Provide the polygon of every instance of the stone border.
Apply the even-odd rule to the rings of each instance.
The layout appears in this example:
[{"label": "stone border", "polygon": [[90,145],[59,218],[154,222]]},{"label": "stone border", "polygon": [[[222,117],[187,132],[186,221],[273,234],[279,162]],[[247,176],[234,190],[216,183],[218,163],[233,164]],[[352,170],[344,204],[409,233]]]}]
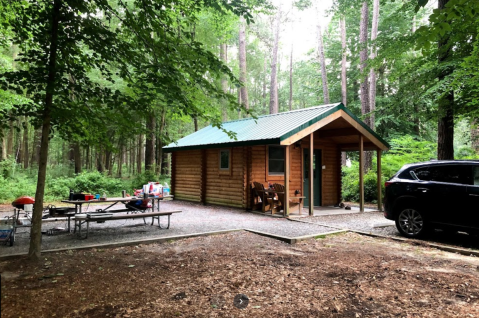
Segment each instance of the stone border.
[{"label": "stone border", "polygon": [[[215,231],[189,234],[183,235],[155,238],[118,242],[80,246],[68,248],[51,249],[42,251],[42,254],[47,253],[62,252],[70,250],[79,250],[97,248],[108,248],[155,243],[164,243],[170,241],[174,241],[188,238],[223,234],[240,231],[245,231],[285,242],[292,245],[305,240],[312,239],[324,238],[328,236],[351,232],[356,234],[378,238],[387,239],[413,245],[417,245],[434,248],[447,252],[456,253],[467,256],[472,256],[479,257],[479,251],[469,250],[461,248],[443,245],[400,237],[393,237],[348,229],[341,229],[330,226],[326,226],[337,230],[317,234],[307,235],[296,237],[287,237],[250,229],[238,229]],[[13,254],[0,256],[0,261],[28,256],[27,252],[20,254]],[[295,220],[290,220],[304,223],[313,224],[318,224],[316,223]]]},{"label": "stone border", "polygon": [[[162,243],[170,241],[174,241],[187,238],[204,236],[217,235],[240,231],[245,231],[285,242],[289,244],[294,244],[309,239],[323,237],[347,232],[347,230],[343,230],[327,232],[317,234],[301,236],[292,238],[249,229],[234,229],[232,230],[226,230],[206,232],[157,238],[144,239],[120,242],[87,245],[68,248],[62,248],[46,250],[42,250],[42,254],[47,253],[63,252],[70,250],[79,250],[97,248],[110,248],[134,245],[156,243]],[[18,254],[13,254],[2,256],[0,256],[0,261],[22,257],[29,255],[26,253],[20,253]]]}]

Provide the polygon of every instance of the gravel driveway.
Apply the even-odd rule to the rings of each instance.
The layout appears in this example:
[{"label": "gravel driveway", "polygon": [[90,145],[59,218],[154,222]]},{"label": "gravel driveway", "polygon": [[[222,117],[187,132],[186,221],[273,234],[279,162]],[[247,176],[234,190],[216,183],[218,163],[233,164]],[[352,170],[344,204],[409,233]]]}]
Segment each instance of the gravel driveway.
[{"label": "gravel driveway", "polygon": [[[331,227],[326,227],[316,224],[301,223],[282,218],[277,218],[250,213],[240,209],[215,206],[209,206],[181,201],[163,201],[161,205],[161,211],[170,211],[179,210],[183,212],[171,215],[171,229],[160,229],[156,226],[145,225],[142,219],[110,221],[103,223],[91,223],[89,238],[84,240],[78,239],[76,235],[64,233],[50,236],[42,235],[42,249],[52,249],[73,247],[116,242],[123,242],[135,240],[176,236],[215,231],[241,229],[249,229],[287,237],[294,237],[319,234],[332,231]],[[29,228],[20,228],[17,232],[16,241],[13,247],[0,245],[0,255],[27,253],[29,241]],[[49,222],[43,224],[42,231],[60,226],[66,228],[67,224],[63,222]],[[102,207],[102,205],[92,205],[89,210],[93,211]],[[166,217],[162,217],[162,225],[166,224]]]},{"label": "gravel driveway", "polygon": [[[383,212],[365,212],[361,213],[337,215],[308,217],[299,219],[301,222],[305,222],[329,226],[340,229],[349,229],[369,233],[393,237],[402,237],[396,227],[394,222],[384,218]],[[477,235],[469,235],[466,233],[445,233],[440,230],[437,230],[423,238],[424,241],[455,246],[477,250],[479,247],[479,240]],[[414,240],[421,244],[422,240]]]}]

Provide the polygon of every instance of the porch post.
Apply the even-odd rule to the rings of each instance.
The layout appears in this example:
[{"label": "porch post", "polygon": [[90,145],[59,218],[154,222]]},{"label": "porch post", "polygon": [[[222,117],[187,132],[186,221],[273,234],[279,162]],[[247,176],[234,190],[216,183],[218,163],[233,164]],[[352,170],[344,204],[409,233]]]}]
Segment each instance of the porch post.
[{"label": "porch post", "polygon": [[378,210],[381,211],[382,211],[382,195],[381,188],[382,182],[381,177],[382,179],[381,168],[381,160],[382,150],[378,148],[377,151],[377,186],[378,198],[377,196]]},{"label": "porch post", "polygon": [[359,188],[360,212],[364,212],[364,176],[363,178],[364,170],[364,150],[363,139],[363,135],[360,135],[359,150]]},{"label": "porch post", "polygon": [[284,213],[284,216],[289,216],[289,202],[290,176],[290,146],[286,146],[285,149],[285,173],[284,178],[285,182],[285,186],[284,201],[285,205],[283,209]]},{"label": "porch post", "polygon": [[314,140],[313,133],[311,133],[310,136],[309,158],[309,214],[310,216],[314,216],[314,193],[313,189],[314,181],[313,183],[314,174],[313,167],[314,167],[313,163],[314,149]]}]

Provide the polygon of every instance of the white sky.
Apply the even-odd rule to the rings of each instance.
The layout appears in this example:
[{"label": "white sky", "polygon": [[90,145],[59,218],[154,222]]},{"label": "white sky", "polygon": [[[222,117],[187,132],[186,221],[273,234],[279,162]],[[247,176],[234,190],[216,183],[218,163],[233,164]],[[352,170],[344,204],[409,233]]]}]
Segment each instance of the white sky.
[{"label": "white sky", "polygon": [[[294,28],[292,33],[291,30],[291,23],[284,23],[280,37],[280,48],[284,59],[285,58],[289,57],[291,44],[293,42],[294,48],[293,59],[298,60],[305,59],[306,53],[312,49],[316,49],[318,45],[317,29],[318,21],[321,25],[323,34],[331,18],[326,16],[326,11],[330,9],[332,5],[333,0],[312,0],[313,7],[304,10],[299,12],[295,11]],[[278,0],[283,2],[283,7],[287,6],[289,8],[292,6],[290,0]]]}]

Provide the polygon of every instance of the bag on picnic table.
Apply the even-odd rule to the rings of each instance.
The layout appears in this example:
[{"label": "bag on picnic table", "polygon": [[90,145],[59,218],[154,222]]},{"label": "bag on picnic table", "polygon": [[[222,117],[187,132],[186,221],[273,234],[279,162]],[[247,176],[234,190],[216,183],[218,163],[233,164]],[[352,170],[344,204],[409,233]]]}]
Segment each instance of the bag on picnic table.
[{"label": "bag on picnic table", "polygon": [[126,208],[132,209],[145,210],[152,207],[152,206],[149,199],[142,199],[144,200],[131,201],[125,204]]}]

